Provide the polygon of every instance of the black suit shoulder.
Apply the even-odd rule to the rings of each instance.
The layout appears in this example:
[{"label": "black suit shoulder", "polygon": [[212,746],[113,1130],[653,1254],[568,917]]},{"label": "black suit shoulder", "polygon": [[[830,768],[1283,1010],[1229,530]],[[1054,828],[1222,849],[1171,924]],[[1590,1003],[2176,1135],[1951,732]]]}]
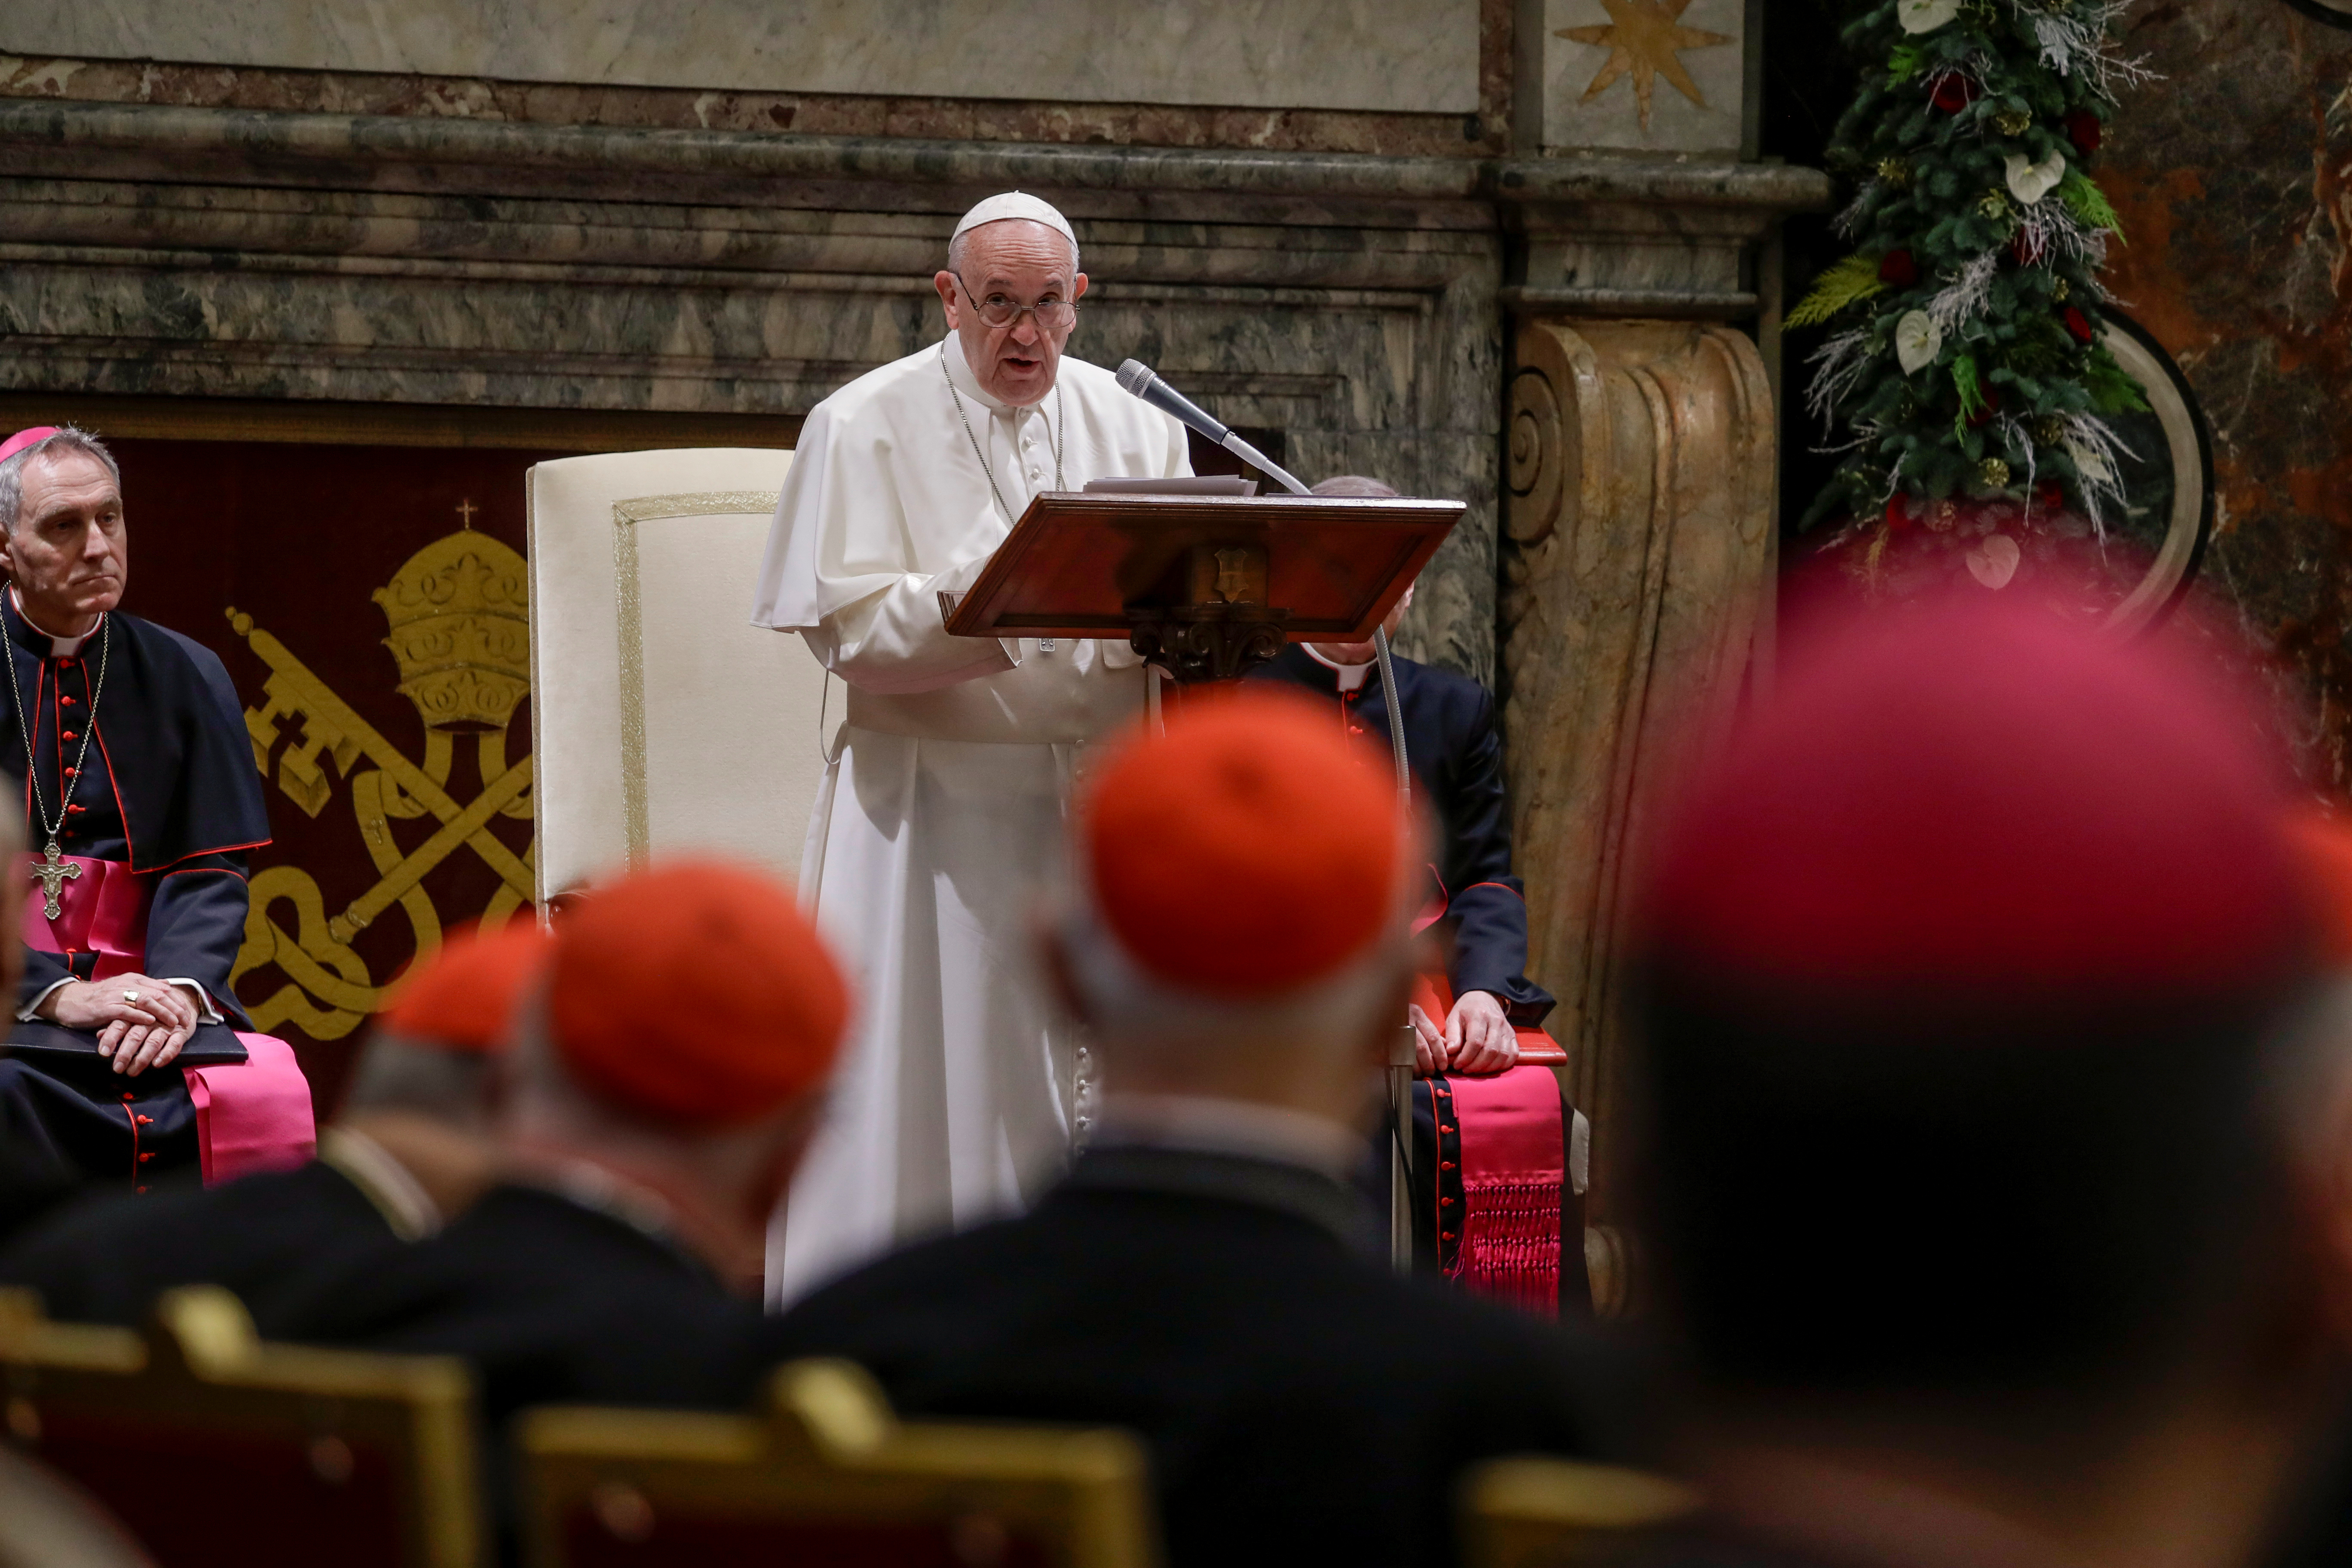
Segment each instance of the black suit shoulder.
[{"label": "black suit shoulder", "polygon": [[292,1171],[253,1175],[215,1186],[169,1185],[142,1195],[111,1194],[70,1205],[27,1229],[0,1257],[0,1282],[37,1289],[51,1317],[72,1321],[136,1325],[160,1292],[179,1284],[222,1284],[244,1300],[265,1336],[280,1330],[287,1300],[303,1293],[307,1278],[379,1258],[402,1247],[375,1206],[350,1181],[327,1164],[315,1162]]},{"label": "black suit shoulder", "polygon": [[1027,1216],[915,1247],[820,1290],[776,1322],[766,1342],[774,1358],[839,1353],[862,1362],[907,1414],[1109,1423],[1139,1431],[1150,1447],[1174,1563],[1280,1559],[1403,1563],[1447,1560],[1452,1549],[1452,1489],[1464,1466],[1483,1455],[1528,1451],[1620,1457],[1592,1344],[1427,1281],[1399,1279],[1303,1218],[1235,1201],[1063,1187]]},{"label": "black suit shoulder", "polygon": [[762,1321],[755,1306],[728,1291],[709,1271],[662,1240],[605,1214],[535,1187],[496,1187],[439,1234],[386,1258],[319,1279],[293,1310],[292,1337],[363,1348],[463,1356],[475,1363],[481,1378],[484,1413],[495,1426],[530,1404],[559,1402],[703,1405],[741,1405],[754,1387],[753,1336]]}]

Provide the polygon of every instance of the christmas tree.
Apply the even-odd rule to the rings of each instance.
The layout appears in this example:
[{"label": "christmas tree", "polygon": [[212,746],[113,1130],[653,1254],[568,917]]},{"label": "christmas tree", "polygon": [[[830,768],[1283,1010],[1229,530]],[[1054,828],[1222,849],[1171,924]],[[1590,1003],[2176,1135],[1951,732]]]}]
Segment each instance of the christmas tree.
[{"label": "christmas tree", "polygon": [[[1837,228],[1857,249],[1822,272],[1787,325],[1831,328],[1815,354],[1808,405],[1829,427],[1838,467],[1801,526],[1831,520],[1867,532],[1873,565],[1890,539],[1919,522],[1986,537],[2072,526],[2098,539],[2121,510],[2121,442],[2111,418],[2147,405],[2103,342],[2101,270],[2111,238],[2121,242],[2116,215],[2088,170],[2120,89],[2147,74],[2116,49],[2112,28],[2125,6],[2115,0],[1880,0],[1848,23],[1843,40],[1866,63],[1857,96],[1838,122],[1828,157],[1861,182]],[[2010,541],[2001,582],[2018,561]]]}]

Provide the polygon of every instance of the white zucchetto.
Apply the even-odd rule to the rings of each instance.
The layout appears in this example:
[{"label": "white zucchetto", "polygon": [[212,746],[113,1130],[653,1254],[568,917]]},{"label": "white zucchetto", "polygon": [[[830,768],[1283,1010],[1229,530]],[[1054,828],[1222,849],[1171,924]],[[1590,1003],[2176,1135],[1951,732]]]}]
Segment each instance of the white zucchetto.
[{"label": "white zucchetto", "polygon": [[1070,241],[1075,258],[1079,244],[1068,221],[1054,205],[1041,199],[1017,190],[985,198],[968,211],[958,223],[950,237],[950,244],[968,231],[988,224],[1009,219],[1026,219],[1038,222],[1059,232]]}]

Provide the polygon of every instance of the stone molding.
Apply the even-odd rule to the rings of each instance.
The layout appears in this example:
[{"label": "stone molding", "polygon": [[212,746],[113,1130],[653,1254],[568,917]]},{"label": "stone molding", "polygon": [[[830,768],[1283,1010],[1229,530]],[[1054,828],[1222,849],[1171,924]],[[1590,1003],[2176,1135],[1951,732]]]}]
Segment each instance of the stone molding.
[{"label": "stone molding", "polygon": [[1493,677],[1506,287],[1513,310],[1723,317],[1741,312],[1755,249],[1780,213],[1827,200],[1823,176],[1786,167],[1628,155],[1538,160],[921,141],[0,98],[0,393],[793,417],[856,375],[936,340],[940,310],[929,284],[954,216],[982,194],[1013,186],[1047,195],[1076,220],[1093,279],[1076,353],[1102,364],[1133,354],[1157,363],[1228,423],[1283,427],[1301,471],[1378,473],[1408,490],[1464,498],[1471,511],[1425,577],[1399,647],[1484,679]]},{"label": "stone molding", "polygon": [[[1560,999],[1548,1027],[1569,1051],[1571,1094],[1604,1145],[1621,1126],[1624,905],[1649,810],[1679,761],[1719,732],[1756,663],[1769,658],[1769,595],[1774,570],[1775,426],[1762,358],[1750,338],[1724,325],[1698,322],[1533,321],[1519,327],[1509,393],[1500,624],[1505,727],[1517,862],[1544,871],[1528,877],[1531,975]],[[1597,1163],[1589,1214],[1596,1224],[1612,1217],[1603,1162]]]},{"label": "stone molding", "polygon": [[739,132],[644,129],[0,100],[0,176],[202,181],[410,194],[555,195],[955,214],[982,194],[1012,186],[1048,193],[1076,217],[1486,229],[1512,215],[1527,215],[1513,226],[1546,226],[1546,209],[1608,205],[1742,210],[1759,217],[1825,205],[1831,193],[1826,175],[1784,165],[1631,156],[1519,161],[1334,153],[990,143],[883,138],[772,136]]}]

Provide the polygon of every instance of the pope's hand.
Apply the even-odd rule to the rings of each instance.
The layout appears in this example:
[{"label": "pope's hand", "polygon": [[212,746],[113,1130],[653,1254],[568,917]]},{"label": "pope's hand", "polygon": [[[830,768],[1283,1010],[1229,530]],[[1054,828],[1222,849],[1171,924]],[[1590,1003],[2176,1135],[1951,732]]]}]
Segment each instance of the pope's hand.
[{"label": "pope's hand", "polygon": [[1471,1074],[1489,1074],[1502,1071],[1516,1064],[1518,1053],[1517,1036],[1498,999],[1488,992],[1470,991],[1458,999],[1446,1023],[1444,1058],[1454,1069]]},{"label": "pope's hand", "polygon": [[1409,1020],[1414,1033],[1416,1074],[1427,1078],[1436,1070],[1444,1058],[1444,1034],[1418,1005],[1409,1004]]},{"label": "pope's hand", "polygon": [[97,1031],[99,1055],[111,1062],[116,1072],[134,1077],[150,1067],[164,1065],[176,1057],[200,1019],[196,1005],[184,987],[132,972],[93,983],[73,981],[48,993],[37,1010],[38,1015],[70,1028]]}]

